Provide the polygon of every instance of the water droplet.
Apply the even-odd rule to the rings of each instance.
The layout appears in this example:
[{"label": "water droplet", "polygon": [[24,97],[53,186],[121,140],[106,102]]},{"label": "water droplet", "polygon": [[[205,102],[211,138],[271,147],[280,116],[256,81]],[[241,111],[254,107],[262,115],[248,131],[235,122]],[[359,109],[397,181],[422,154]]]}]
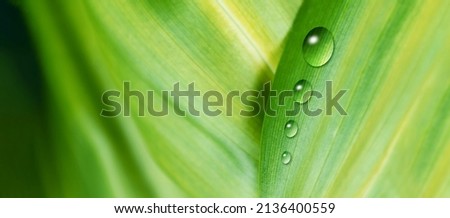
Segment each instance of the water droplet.
[{"label": "water droplet", "polygon": [[298,127],[296,122],[292,120],[289,120],[285,125],[285,132],[286,136],[290,138],[294,137],[297,133],[298,131]]},{"label": "water droplet", "polygon": [[312,87],[310,83],[306,80],[300,80],[295,84],[294,89],[294,99],[295,101],[300,103],[301,104],[306,103],[311,97],[312,91]]},{"label": "water droplet", "polygon": [[290,163],[291,159],[292,158],[290,153],[286,151],[284,152],[283,153],[281,159],[282,163],[286,165]]},{"label": "water droplet", "polygon": [[316,27],[309,32],[305,38],[303,44],[303,55],[306,62],[310,65],[314,67],[318,67],[322,66],[327,63],[330,59],[333,53],[334,49],[334,40],[332,35],[330,31],[323,27]]}]

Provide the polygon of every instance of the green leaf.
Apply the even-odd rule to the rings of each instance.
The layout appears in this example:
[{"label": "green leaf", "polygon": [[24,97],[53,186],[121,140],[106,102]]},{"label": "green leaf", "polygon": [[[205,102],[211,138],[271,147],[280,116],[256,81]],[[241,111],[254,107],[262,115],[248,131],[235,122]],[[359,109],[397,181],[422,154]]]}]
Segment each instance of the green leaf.
[{"label": "green leaf", "polygon": [[[259,182],[262,196],[272,197],[450,197],[450,119],[449,115],[450,101],[449,61],[450,37],[450,2],[446,1],[351,1],[306,1],[299,11],[277,71],[273,86],[274,91],[292,90],[297,81],[304,79],[310,82],[314,90],[323,94],[323,98],[312,97],[306,104],[311,110],[326,109],[326,81],[332,81],[332,97],[341,90],[348,90],[339,101],[348,114],[343,116],[333,107],[330,116],[324,111],[318,116],[307,116],[304,112],[290,118],[284,113],[295,105],[291,97],[285,106],[278,106],[278,98],[274,98],[270,106],[277,110],[277,117],[265,115],[262,137],[262,153]],[[320,67],[312,67],[305,61],[302,47],[305,37],[311,29],[322,26],[328,29],[334,37],[334,52],[329,62]],[[298,123],[298,134],[292,138],[286,137],[284,129],[286,122],[291,119]],[[282,154],[285,150],[291,153],[291,160],[286,166],[281,162]],[[315,54],[319,57],[327,55],[326,51],[318,49]]]},{"label": "green leaf", "polygon": [[[41,156],[45,171],[49,171],[49,166],[56,165],[55,173],[46,173],[47,194],[51,196],[84,197],[160,197],[222,197],[257,196],[257,172],[260,149],[259,143],[262,117],[247,118],[239,116],[198,117],[173,115],[162,117],[138,116],[137,97],[132,100],[132,117],[103,118],[99,115],[103,106],[101,102],[103,92],[110,90],[123,90],[123,81],[130,81],[132,90],[155,91],[156,108],[160,108],[162,100],[161,90],[171,90],[174,84],[179,82],[182,90],[190,83],[195,81],[195,87],[203,93],[209,90],[215,90],[225,94],[232,90],[259,90],[264,82],[271,80],[281,54],[285,37],[301,3],[299,0],[286,2],[274,1],[140,1],[107,0],[93,1],[69,1],[29,0],[22,3],[39,49],[48,86],[51,123],[54,146],[48,146]],[[233,110],[236,114],[245,106],[234,99]],[[195,103],[201,110],[201,99],[196,99]],[[180,107],[188,108],[183,101]]]}]

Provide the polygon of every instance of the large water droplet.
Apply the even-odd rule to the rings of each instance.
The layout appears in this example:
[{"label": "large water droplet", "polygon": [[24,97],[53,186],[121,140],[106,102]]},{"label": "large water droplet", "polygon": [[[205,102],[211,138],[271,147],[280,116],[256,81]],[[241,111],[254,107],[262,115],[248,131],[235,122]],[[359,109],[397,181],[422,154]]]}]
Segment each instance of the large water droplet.
[{"label": "large water droplet", "polygon": [[298,127],[296,122],[292,120],[289,120],[285,125],[285,132],[286,136],[290,138],[294,137],[297,133],[298,131]]},{"label": "large water droplet", "polygon": [[316,27],[309,32],[305,38],[303,44],[303,55],[306,62],[310,65],[314,67],[318,67],[322,66],[327,63],[330,59],[333,53],[334,49],[334,40],[332,35],[330,31],[323,27]]},{"label": "large water droplet", "polygon": [[300,103],[301,104],[306,103],[311,97],[312,91],[312,87],[310,83],[306,80],[300,80],[295,84],[294,89],[294,99],[295,101]]},{"label": "large water droplet", "polygon": [[290,153],[286,151],[282,153],[281,159],[282,163],[286,165],[290,163],[292,158]]}]

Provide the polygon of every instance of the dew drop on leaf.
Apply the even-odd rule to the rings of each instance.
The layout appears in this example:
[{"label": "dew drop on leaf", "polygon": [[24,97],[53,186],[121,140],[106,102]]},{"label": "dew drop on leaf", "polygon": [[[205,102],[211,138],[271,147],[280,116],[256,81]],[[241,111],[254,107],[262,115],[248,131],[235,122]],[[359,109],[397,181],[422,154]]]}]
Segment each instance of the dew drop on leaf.
[{"label": "dew drop on leaf", "polygon": [[289,152],[285,151],[286,152],[283,152],[281,159],[282,163],[286,165],[290,163],[291,161],[292,156],[291,155]]},{"label": "dew drop on leaf", "polygon": [[334,40],[332,35],[330,31],[323,27],[316,27],[309,32],[306,36],[303,43],[303,56],[306,62],[310,65],[314,67],[318,67],[322,66],[327,63],[330,59],[333,53],[334,49]]},{"label": "dew drop on leaf", "polygon": [[298,130],[298,126],[296,122],[292,120],[288,120],[290,121],[286,122],[285,127],[285,133],[288,138],[292,138],[293,137],[297,134]]},{"label": "dew drop on leaf", "polygon": [[311,97],[312,92],[311,94],[312,87],[310,83],[306,80],[299,80],[294,86],[293,91],[294,89],[294,100],[297,102],[301,104],[306,103]]}]

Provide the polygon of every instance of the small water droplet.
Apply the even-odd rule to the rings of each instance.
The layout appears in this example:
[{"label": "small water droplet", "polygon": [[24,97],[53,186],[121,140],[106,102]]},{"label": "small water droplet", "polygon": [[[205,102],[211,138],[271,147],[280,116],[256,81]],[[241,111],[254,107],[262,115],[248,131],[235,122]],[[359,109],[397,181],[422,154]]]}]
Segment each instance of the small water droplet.
[{"label": "small water droplet", "polygon": [[291,159],[292,158],[290,153],[286,151],[284,152],[283,153],[281,159],[282,163],[286,165],[290,163]]},{"label": "small water droplet", "polygon": [[285,133],[287,137],[291,138],[293,137],[297,134],[298,130],[298,126],[296,122],[292,120],[289,120],[285,125]]},{"label": "small water droplet", "polygon": [[294,99],[295,101],[300,103],[301,104],[306,103],[311,97],[312,91],[312,87],[310,83],[306,80],[300,80],[295,84],[294,89]]},{"label": "small water droplet", "polygon": [[318,67],[322,66],[327,63],[330,59],[333,53],[334,49],[334,40],[332,35],[330,31],[323,27],[316,27],[309,32],[305,38],[303,44],[303,55],[306,62],[310,65],[314,67]]}]

